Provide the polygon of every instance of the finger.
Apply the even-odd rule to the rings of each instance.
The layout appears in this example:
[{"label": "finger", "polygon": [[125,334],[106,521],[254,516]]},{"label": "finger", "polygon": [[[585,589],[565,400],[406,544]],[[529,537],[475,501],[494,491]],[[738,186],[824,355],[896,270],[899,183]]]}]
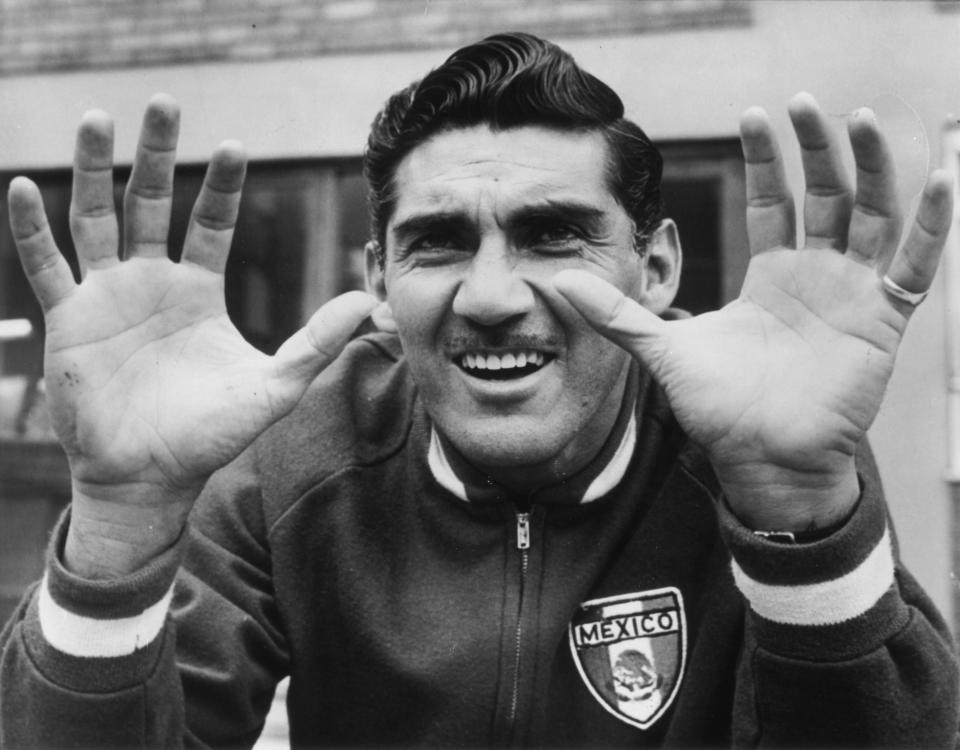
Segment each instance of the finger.
[{"label": "finger", "polygon": [[766,113],[757,106],[746,110],[741,119],[740,130],[746,170],[747,225],[750,248],[752,254],[778,247],[794,247],[796,239],[794,202],[786,179],[779,148]]},{"label": "finger", "polygon": [[806,93],[800,93],[791,100],[788,109],[800,148],[806,187],[804,206],[805,247],[842,249],[846,247],[853,197],[847,174],[843,167],[841,155],[829,123],[813,97]]},{"label": "finger", "polygon": [[903,220],[898,200],[893,159],[873,112],[865,108],[855,112],[848,122],[848,129],[857,169],[856,195],[850,224],[847,253],[856,259],[882,267],[888,263],[900,239]]},{"label": "finger", "polygon": [[558,273],[551,279],[554,288],[600,333],[635,356],[648,362],[652,346],[658,339],[666,324],[662,319],[627,297],[613,285],[586,271],[566,270]]},{"label": "finger", "polygon": [[295,333],[280,347],[274,358],[277,377],[305,388],[341,351],[359,325],[370,313],[377,304],[376,298],[363,292],[356,291],[341,295],[323,305],[310,319],[305,326]]},{"label": "finger", "polygon": [[39,190],[33,182],[23,177],[18,177],[10,182],[8,194],[11,230],[25,274],[44,311],[50,310],[74,290],[76,284],[71,269],[55,244],[46,216]]},{"label": "finger", "polygon": [[144,117],[133,167],[124,198],[124,244],[126,257],[166,257],[169,226],[172,205],[173,181],[179,125],[179,107],[171,97],[159,93],[149,101]]},{"label": "finger", "polygon": [[900,286],[910,292],[925,292],[930,288],[951,226],[953,213],[953,180],[945,170],[937,170],[930,177],[924,189],[915,220],[903,245],[893,258],[887,271],[890,278]]},{"label": "finger", "polygon": [[89,269],[103,268],[118,262],[118,228],[114,202],[113,167],[113,123],[109,115],[103,111],[93,110],[83,116],[77,134],[74,161],[72,195],[69,214],[71,232],[77,252],[82,277]]},{"label": "finger", "polygon": [[212,156],[201,190],[193,209],[185,240],[182,261],[198,264],[221,274],[225,267],[237,218],[246,167],[246,156],[242,146],[237,141],[226,141],[219,146]]}]

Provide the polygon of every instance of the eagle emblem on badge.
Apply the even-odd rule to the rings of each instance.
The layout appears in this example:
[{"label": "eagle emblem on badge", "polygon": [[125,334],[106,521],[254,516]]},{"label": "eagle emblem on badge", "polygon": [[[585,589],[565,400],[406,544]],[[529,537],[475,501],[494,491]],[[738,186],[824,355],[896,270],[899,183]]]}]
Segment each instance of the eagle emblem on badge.
[{"label": "eagle emblem on badge", "polygon": [[620,719],[641,729],[646,729],[658,720],[672,703],[680,688],[686,657],[686,621],[681,592],[675,587],[659,589],[593,600],[581,604],[569,627],[569,642],[574,661],[588,689],[604,708]]}]

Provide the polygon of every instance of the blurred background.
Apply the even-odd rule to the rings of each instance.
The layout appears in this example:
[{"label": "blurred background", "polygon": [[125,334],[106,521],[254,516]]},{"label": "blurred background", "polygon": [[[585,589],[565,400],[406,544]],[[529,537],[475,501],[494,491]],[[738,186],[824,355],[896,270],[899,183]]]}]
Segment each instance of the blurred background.
[{"label": "blurred background", "polygon": [[[154,91],[170,92],[182,105],[181,145],[171,242],[176,256],[207,157],[220,140],[238,138],[248,147],[251,163],[227,278],[227,303],[232,317],[251,342],[271,352],[328,297],[362,285],[362,247],[368,236],[361,158],[369,123],[387,96],[437,65],[456,47],[499,30],[527,30],[555,40],[622,95],[630,116],[661,146],[666,162],[664,189],[668,212],[678,223],[686,257],[679,305],[695,312],[716,308],[736,296],[746,263],[743,168],[737,133],[739,113],[754,103],[767,109],[781,137],[788,171],[798,187],[803,178],[784,105],[798,90],[812,91],[842,133],[846,116],[859,106],[873,106],[893,140],[904,204],[914,205],[927,172],[940,165],[960,174],[960,2],[932,0],[869,2],[777,0],[307,0],[0,0],[0,214],[6,215],[6,185],[15,174],[28,174],[42,186],[55,237],[72,257],[67,221],[74,128],[85,109],[105,108],[116,120],[118,202],[134,149],[143,106]],[[871,434],[895,520],[903,557],[948,618],[955,624],[960,531],[954,508],[960,471],[960,345],[960,248],[955,230],[947,259],[929,298],[915,314],[887,400]],[[45,418],[42,373],[43,319],[21,274],[5,218],[0,227],[0,620],[5,619],[28,582],[40,576],[48,529],[69,498],[68,471]]]}]

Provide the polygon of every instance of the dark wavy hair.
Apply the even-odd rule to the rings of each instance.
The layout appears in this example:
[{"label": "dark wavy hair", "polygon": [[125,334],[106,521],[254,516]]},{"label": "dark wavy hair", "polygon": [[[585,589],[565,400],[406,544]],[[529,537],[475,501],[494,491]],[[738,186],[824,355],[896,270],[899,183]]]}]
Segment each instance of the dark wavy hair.
[{"label": "dark wavy hair", "polygon": [[408,153],[437,132],[483,124],[497,131],[531,125],[569,130],[601,133],[608,147],[609,159],[607,169],[610,192],[633,219],[639,253],[664,216],[660,187],[663,162],[659,152],[639,126],[624,117],[623,102],[610,87],[578,66],[571,55],[556,45],[526,33],[501,33],[459,49],[428,75],[391,96],[373,121],[364,158],[364,173],[368,181],[371,231],[380,244],[382,266],[386,227],[396,205],[394,179],[397,166]]}]

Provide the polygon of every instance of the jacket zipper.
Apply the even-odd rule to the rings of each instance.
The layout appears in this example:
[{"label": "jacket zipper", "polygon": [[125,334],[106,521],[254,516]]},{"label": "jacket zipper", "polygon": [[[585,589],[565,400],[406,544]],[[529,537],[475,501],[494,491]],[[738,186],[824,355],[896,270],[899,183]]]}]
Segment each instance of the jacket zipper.
[{"label": "jacket zipper", "polygon": [[531,541],[530,520],[530,512],[524,512],[518,511],[516,515],[517,526],[516,531],[516,544],[520,554],[521,564],[518,603],[518,614],[515,635],[514,668],[510,708],[508,719],[508,725],[512,731],[516,721],[518,704],[523,630],[523,610],[526,579]]}]

